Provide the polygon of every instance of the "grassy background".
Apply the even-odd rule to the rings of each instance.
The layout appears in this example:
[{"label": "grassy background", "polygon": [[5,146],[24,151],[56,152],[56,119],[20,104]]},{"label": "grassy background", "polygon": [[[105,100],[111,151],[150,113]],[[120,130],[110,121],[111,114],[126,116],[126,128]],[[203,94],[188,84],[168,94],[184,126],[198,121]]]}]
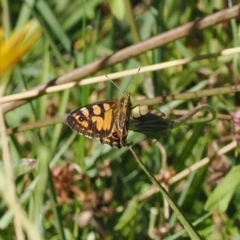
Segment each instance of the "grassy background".
[{"label": "grassy background", "polygon": [[[98,141],[74,134],[66,124],[52,124],[51,126],[33,129],[9,135],[9,150],[15,173],[15,183],[18,199],[26,212],[29,223],[36,227],[31,229],[43,239],[189,239],[178,219],[138,165],[128,148],[117,149],[102,145]],[[203,18],[231,6],[234,2],[199,0],[201,1],[134,1],[130,7],[128,1],[108,1],[95,0],[85,1],[25,1],[2,1],[2,25],[6,36],[15,30],[20,30],[31,20],[38,22],[42,31],[42,35],[20,62],[1,76],[1,97],[25,91],[53,79],[102,57],[108,56],[124,48],[196,20]],[[173,130],[167,136],[159,136],[160,140],[156,142],[146,138],[141,134],[130,132],[128,142],[133,145],[133,149],[149,170],[159,181],[165,185],[173,199],[180,207],[185,217],[192,223],[198,222],[195,228],[204,239],[231,239],[239,237],[240,210],[239,205],[240,197],[238,177],[240,173],[238,168],[239,154],[235,140],[239,138],[239,93],[220,94],[217,90],[209,97],[195,98],[185,101],[181,100],[141,107],[141,113],[158,108],[172,119],[177,118],[200,103],[206,103],[215,108],[218,114],[217,119],[209,123],[182,126]],[[238,84],[240,75],[240,67],[239,54],[207,59],[143,74],[136,72],[136,76],[125,77],[115,81],[121,90],[117,89],[110,81],[80,86],[53,93],[44,94],[4,114],[6,127],[13,127],[61,116],[87,104],[106,99],[118,98],[124,90],[130,91],[133,101],[195,90],[199,91]],[[181,39],[173,41],[131,59],[131,51],[128,59],[88,76],[98,76],[178,59],[213,53],[226,49],[239,46],[239,19],[234,19],[192,33]],[[15,239],[15,231],[21,224],[18,217],[14,220],[8,208],[14,209],[3,185],[1,192],[3,198],[0,202],[1,215],[0,224],[0,239]],[[171,181],[172,177],[199,162],[209,156],[209,162],[175,182]],[[33,171],[28,172],[29,158],[38,160]],[[219,156],[215,154],[223,147],[227,147],[226,153]],[[14,49],[10,49],[9,56],[14,54]],[[3,143],[0,151],[5,152]],[[134,115],[140,111],[136,107]],[[2,182],[6,179],[3,173]]]}]

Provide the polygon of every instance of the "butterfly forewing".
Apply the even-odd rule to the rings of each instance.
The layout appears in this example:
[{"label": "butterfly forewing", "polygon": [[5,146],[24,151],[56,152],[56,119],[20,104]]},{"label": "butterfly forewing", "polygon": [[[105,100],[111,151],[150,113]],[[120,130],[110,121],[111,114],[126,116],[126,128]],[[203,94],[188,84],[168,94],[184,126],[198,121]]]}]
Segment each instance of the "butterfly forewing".
[{"label": "butterfly forewing", "polygon": [[120,100],[108,100],[99,102],[85,106],[72,112],[67,118],[67,124],[74,130],[80,134],[84,135],[88,137],[97,139],[101,141],[101,143],[108,144],[120,148],[125,145],[128,133],[129,121],[131,106],[130,96],[128,93],[124,93],[124,94]]},{"label": "butterfly forewing", "polygon": [[112,126],[111,118],[107,117],[108,115],[112,115],[112,113],[114,106],[117,102],[117,100],[109,100],[111,101],[106,101],[100,102],[96,104],[91,104],[84,107],[76,110],[71,113],[67,118],[67,122],[70,127],[78,133],[92,138],[99,139],[103,138],[107,136],[111,133],[111,124]]}]

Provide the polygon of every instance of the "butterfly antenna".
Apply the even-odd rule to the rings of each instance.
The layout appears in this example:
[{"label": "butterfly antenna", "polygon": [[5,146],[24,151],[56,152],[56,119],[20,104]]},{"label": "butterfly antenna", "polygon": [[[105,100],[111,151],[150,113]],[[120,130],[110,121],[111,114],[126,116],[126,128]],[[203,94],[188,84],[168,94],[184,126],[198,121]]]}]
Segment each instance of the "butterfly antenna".
[{"label": "butterfly antenna", "polygon": [[121,89],[119,87],[113,80],[109,78],[107,74],[104,74],[107,79],[113,83],[113,85],[115,85],[121,92]]},{"label": "butterfly antenna", "polygon": [[129,86],[128,84],[128,90],[129,88],[129,87],[134,79],[138,74],[140,72],[141,68],[138,68],[136,75],[132,76],[134,77],[130,80]]}]

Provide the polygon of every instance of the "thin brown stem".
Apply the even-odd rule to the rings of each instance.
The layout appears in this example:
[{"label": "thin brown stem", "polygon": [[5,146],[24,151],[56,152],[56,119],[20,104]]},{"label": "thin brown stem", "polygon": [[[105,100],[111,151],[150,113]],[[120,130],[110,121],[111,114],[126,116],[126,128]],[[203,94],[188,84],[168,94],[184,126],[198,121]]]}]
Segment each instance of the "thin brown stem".
[{"label": "thin brown stem", "polygon": [[218,95],[222,94],[239,92],[240,90],[240,83],[239,85],[235,85],[210,89],[203,90],[195,92],[187,92],[173,95],[161,96],[149,99],[145,99],[136,101],[133,102],[133,105],[149,105],[158,104],[175,100],[186,100],[204,97],[209,96]]},{"label": "thin brown stem", "polygon": [[66,118],[66,116],[60,116],[58,117],[49,119],[38,121],[37,121],[30,123],[24,124],[17,127],[10,128],[6,129],[6,133],[9,134],[13,134],[17,132],[20,132],[32,130],[38,128],[40,128],[56,124],[60,123],[64,123]]}]

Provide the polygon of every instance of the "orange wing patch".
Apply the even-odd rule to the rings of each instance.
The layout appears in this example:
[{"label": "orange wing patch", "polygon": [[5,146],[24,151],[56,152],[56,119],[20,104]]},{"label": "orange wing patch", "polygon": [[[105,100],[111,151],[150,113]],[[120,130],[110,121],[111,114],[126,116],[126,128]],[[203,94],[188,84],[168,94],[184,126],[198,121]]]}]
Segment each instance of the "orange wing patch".
[{"label": "orange wing patch", "polygon": [[102,112],[101,108],[99,107],[101,106],[95,105],[93,107],[93,113],[96,115],[100,115]]},{"label": "orange wing patch", "polygon": [[113,115],[113,111],[114,110],[110,109],[108,110],[104,113],[104,117],[103,128],[102,126],[103,130],[107,130],[111,129],[111,120]]},{"label": "orange wing patch", "polygon": [[96,123],[96,127],[98,131],[101,131],[103,129],[104,119],[102,117],[94,116],[92,118],[92,122],[95,123]]}]

